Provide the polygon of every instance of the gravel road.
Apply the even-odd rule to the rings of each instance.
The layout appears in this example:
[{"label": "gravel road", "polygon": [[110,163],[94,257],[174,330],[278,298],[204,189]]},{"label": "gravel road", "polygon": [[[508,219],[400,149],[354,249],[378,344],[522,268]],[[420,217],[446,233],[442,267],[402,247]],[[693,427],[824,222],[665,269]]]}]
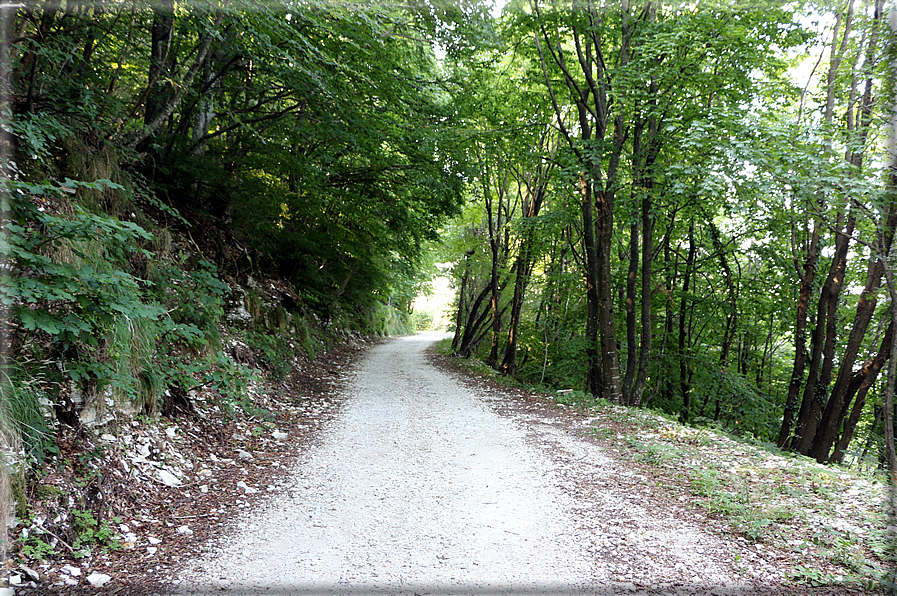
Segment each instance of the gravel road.
[{"label": "gravel road", "polygon": [[[371,349],[353,372],[340,413],[323,428],[320,441],[299,458],[293,484],[232,525],[204,557],[190,565],[175,588],[178,593],[289,594],[461,594],[611,594],[631,588],[620,574],[621,563],[635,575],[645,573],[677,585],[706,586],[696,593],[719,594],[737,583],[712,552],[725,550],[725,544],[680,520],[652,518],[625,489],[614,490],[609,459],[596,447],[553,431],[548,424],[498,414],[490,394],[473,390],[428,363],[424,352],[439,336],[419,335],[385,342]],[[573,469],[604,478],[605,489],[584,502],[580,493],[563,488]]]}]

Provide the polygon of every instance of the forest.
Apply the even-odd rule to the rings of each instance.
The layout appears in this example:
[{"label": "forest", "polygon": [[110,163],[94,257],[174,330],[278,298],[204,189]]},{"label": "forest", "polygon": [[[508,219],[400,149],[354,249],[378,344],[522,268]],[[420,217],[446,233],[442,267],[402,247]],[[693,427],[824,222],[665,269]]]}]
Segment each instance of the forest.
[{"label": "forest", "polygon": [[[718,428],[829,464],[870,465],[896,476],[894,394],[897,371],[897,289],[891,260],[897,215],[897,14],[882,0],[681,2],[513,0],[498,6],[482,0],[220,2],[65,0],[1,4],[0,87],[2,178],[3,432],[8,449],[36,465],[60,452],[54,429],[103,419],[112,407],[151,417],[185,408],[199,386],[237,405],[251,376],[228,339],[227,325],[250,318],[247,343],[276,377],[294,354],[320,351],[317,334],[335,328],[385,335],[412,331],[413,301],[437,274],[449,276],[456,297],[449,318],[453,355],[480,360],[511,382],[577,399],[659,410],[688,423]],[[277,279],[263,289],[254,279]]]}]

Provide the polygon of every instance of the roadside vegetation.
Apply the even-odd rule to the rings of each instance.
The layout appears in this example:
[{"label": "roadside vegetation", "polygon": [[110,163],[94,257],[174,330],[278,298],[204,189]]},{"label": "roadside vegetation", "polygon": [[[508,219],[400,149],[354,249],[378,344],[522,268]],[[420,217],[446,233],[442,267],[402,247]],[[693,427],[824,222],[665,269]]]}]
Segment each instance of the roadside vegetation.
[{"label": "roadside vegetation", "polygon": [[[732,548],[766,549],[793,568],[788,580],[796,587],[837,588],[863,593],[893,593],[897,530],[890,505],[895,496],[886,472],[873,460],[826,466],[806,457],[744,435],[736,435],[715,424],[683,423],[656,408],[627,408],[579,391],[557,391],[522,385],[502,376],[479,360],[454,360],[469,375],[475,379],[526,391],[586,422],[585,439],[596,442],[615,457],[628,462],[644,474],[655,498],[664,503],[678,503],[699,512],[699,523],[732,540]],[[441,341],[438,350],[444,357],[451,354],[450,339]]]},{"label": "roadside vegetation", "polygon": [[[659,470],[688,459],[707,427],[783,451],[774,457],[828,464],[775,481],[778,467],[704,462],[679,479],[695,498],[745,540],[773,540],[800,515],[774,503],[792,498],[831,512],[820,499],[859,489],[850,473],[888,471],[897,486],[893,398],[897,375],[897,292],[892,273],[897,211],[897,168],[887,132],[895,111],[895,34],[884,1],[734,3],[730,6],[510,0],[499,11],[484,2],[234,2],[129,4],[81,0],[9,5],[0,29],[0,257],[0,490],[15,512],[13,540],[0,546],[26,562],[118,549],[122,540],[99,439],[134,425],[204,417],[273,431],[281,409],[318,381],[303,371],[344,342],[441,324],[454,333],[450,349],[517,383],[636,417],[662,413],[684,425],[619,433],[618,449]],[[806,518],[817,529],[789,547],[829,551],[857,576],[886,551],[881,533]],[[450,312],[413,312],[412,303],[438,270],[450,278],[455,299]]]}]

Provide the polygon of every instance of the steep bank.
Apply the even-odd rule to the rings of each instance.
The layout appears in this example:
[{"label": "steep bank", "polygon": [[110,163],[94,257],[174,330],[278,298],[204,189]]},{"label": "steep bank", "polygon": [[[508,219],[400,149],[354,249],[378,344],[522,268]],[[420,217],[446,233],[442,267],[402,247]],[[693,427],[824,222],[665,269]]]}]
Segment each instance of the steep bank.
[{"label": "steep bank", "polygon": [[381,335],[405,330],[403,315],[384,306],[372,316],[357,312],[323,319],[288,281],[271,273],[255,253],[213,220],[194,215],[189,219],[144,195],[132,194],[125,219],[98,209],[83,208],[85,185],[69,181],[36,186],[16,181],[20,194],[10,213],[16,225],[7,225],[9,264],[16,277],[3,280],[6,339],[2,383],[6,448],[4,470],[10,481],[9,585],[27,591],[94,589],[88,578],[99,584],[139,552],[150,562],[164,560],[180,543],[172,537],[205,536],[217,520],[195,516],[194,507],[205,500],[219,502],[233,489],[246,499],[255,498],[247,487],[259,458],[285,458],[337,405],[327,398],[353,354]]}]

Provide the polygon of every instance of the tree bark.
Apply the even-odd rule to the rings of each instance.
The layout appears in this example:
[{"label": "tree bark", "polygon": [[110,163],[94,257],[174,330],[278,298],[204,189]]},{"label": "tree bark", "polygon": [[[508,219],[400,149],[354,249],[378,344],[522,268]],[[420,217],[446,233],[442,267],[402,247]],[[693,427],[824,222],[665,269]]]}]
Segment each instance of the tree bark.
[{"label": "tree bark", "polygon": [[846,451],[852,439],[866,403],[866,395],[876,381],[885,362],[890,358],[892,339],[894,328],[893,324],[889,324],[876,356],[868,361],[861,369],[853,374],[847,391],[847,395],[844,406],[844,412],[839,417],[843,419],[852,399],[856,396],[850,415],[843,424],[843,430],[828,461],[836,463],[842,463]]},{"label": "tree bark", "polygon": [[812,355],[808,378],[804,390],[796,427],[796,435],[792,448],[804,455],[808,454],[826,402],[834,364],[834,352],[837,329],[837,308],[846,268],[849,243],[855,224],[854,215],[848,215],[846,228],[841,224],[836,232],[836,240],[835,251],[828,275],[820,293],[812,342]]},{"label": "tree bark", "polygon": [[687,321],[688,293],[690,289],[690,283],[696,256],[696,246],[694,234],[694,222],[690,223],[688,235],[689,248],[683,278],[683,285],[679,313],[678,337],[679,355],[679,380],[683,403],[680,415],[681,420],[687,423],[690,418],[691,397],[690,374],[690,367],[688,363],[689,342],[687,331]]},{"label": "tree bark", "polygon": [[625,290],[626,342],[627,350],[625,372],[622,384],[623,403],[629,404],[636,374],[638,358],[638,347],[636,331],[636,292],[638,276],[639,248],[639,224],[637,218],[632,218],[629,229],[628,269]]},{"label": "tree bark", "polygon": [[[622,402],[622,389],[617,348],[612,291],[611,260],[615,192],[619,162],[626,137],[625,121],[621,114],[613,117],[613,139],[606,138],[611,120],[608,90],[613,74],[603,53],[600,31],[604,16],[597,6],[587,3],[574,7],[574,14],[568,25],[572,34],[573,49],[561,42],[559,33],[551,34],[542,15],[538,0],[531,0],[532,12],[541,23],[534,39],[544,78],[561,132],[583,168],[579,184],[583,228],[584,272],[587,301],[586,341],[587,389],[595,395],[616,403]],[[567,123],[568,112],[559,105],[555,92],[556,79],[548,69],[548,56],[559,70],[576,111],[578,136]],[[621,38],[615,69],[625,68],[629,60],[630,37],[628,0],[624,0],[622,8]],[[568,54],[575,59],[581,79],[575,78],[573,67],[568,62]],[[608,141],[610,148],[596,151],[600,144]]]},{"label": "tree bark", "polygon": [[[860,297],[846,347],[840,361],[838,377],[826,401],[813,437],[807,436],[812,425],[805,430],[800,445],[800,451],[822,462],[829,458],[829,452],[836,439],[846,413],[845,400],[851,373],[876,305],[876,295],[879,288],[882,272],[882,263],[877,254],[870,259],[864,290]],[[847,122],[847,133],[853,140],[846,151],[844,159],[854,167],[854,172],[858,172],[862,167],[874,102],[872,95],[873,82],[871,70],[876,59],[883,1],[877,0],[875,7],[874,20],[866,49],[866,68],[870,69],[867,76],[863,93],[854,113],[854,100],[849,102]],[[879,232],[883,250],[887,255],[893,234],[894,218],[889,214],[882,217],[884,229]],[[851,99],[856,96],[856,76],[850,90]]]},{"label": "tree bark", "polygon": [[[204,62],[212,44],[213,36],[205,32],[200,38],[200,42],[194,60],[178,83],[177,89],[169,95],[157,89],[154,91],[159,76],[153,76],[153,66],[151,61],[150,78],[145,104],[144,127],[140,130],[127,136],[123,141],[127,146],[138,151],[145,151],[151,139],[170,116],[174,113]],[[167,8],[163,5],[160,10],[156,11],[159,16],[159,36],[166,25],[165,12]],[[212,26],[217,27],[221,22],[224,13],[218,11],[216,15]],[[156,34],[154,27],[154,39]]]},{"label": "tree bark", "polygon": [[162,0],[153,6],[153,21],[151,27],[150,55],[146,98],[144,102],[144,125],[148,126],[163,112],[172,92],[171,78],[175,67],[175,54],[172,50],[174,29],[174,0]]},{"label": "tree bark", "polygon": [[465,302],[467,291],[467,286],[470,273],[470,260],[475,251],[471,249],[465,252],[464,261],[464,270],[462,274],[460,286],[458,294],[459,300],[455,324],[455,331],[451,345],[453,352],[458,348],[459,343],[463,326],[466,303]]},{"label": "tree bark", "polygon": [[[508,338],[501,368],[503,375],[514,377],[517,371],[517,351],[519,326],[525,292],[529,282],[533,267],[534,254],[535,250],[533,244],[533,229],[528,225],[524,227],[514,268],[515,274],[515,280],[514,291],[511,302]],[[545,197],[547,182],[540,171],[536,180],[527,184],[528,199],[523,202],[521,215],[526,220],[531,220],[538,215]]]}]

